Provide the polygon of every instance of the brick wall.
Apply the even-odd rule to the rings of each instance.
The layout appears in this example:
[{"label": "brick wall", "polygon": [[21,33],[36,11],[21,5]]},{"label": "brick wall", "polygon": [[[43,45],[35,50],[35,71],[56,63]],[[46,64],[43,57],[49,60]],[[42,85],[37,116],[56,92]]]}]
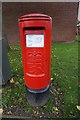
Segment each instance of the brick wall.
[{"label": "brick wall", "polygon": [[76,2],[70,2],[72,3],[64,2],[66,3],[62,2],[51,2],[53,3],[49,2],[45,2],[44,4],[44,2],[40,3],[38,2],[34,3],[36,2],[30,3],[32,2],[28,3],[29,2],[23,3],[25,2],[19,3],[16,2],[12,3],[6,3],[8,2],[4,3],[3,4],[2,8],[3,12],[3,22],[7,36],[8,40],[10,44],[19,44],[19,33],[18,22],[18,18],[22,15],[32,13],[41,13],[46,14],[52,17],[53,21],[53,30],[52,34],[53,42],[70,42],[74,41],[76,33],[77,14],[78,3]]}]

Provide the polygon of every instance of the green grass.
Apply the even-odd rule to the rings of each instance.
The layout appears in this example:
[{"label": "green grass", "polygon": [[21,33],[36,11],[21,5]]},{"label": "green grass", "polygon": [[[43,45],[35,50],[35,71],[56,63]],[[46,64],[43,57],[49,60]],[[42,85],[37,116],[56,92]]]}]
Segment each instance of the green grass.
[{"label": "green grass", "polygon": [[64,92],[64,99],[65,105],[63,106],[64,112],[64,117],[68,117],[72,115],[75,116],[77,115],[77,111],[76,107],[78,104],[78,43],[74,43],[70,44],[53,44],[52,51],[53,52],[52,57],[51,72],[51,76],[55,78],[57,83],[61,86]]},{"label": "green grass", "polygon": [[[51,77],[53,77],[55,82],[61,87],[56,89],[58,90],[56,91],[60,91],[60,89],[62,90],[63,94],[62,98],[64,102],[64,104],[60,106],[63,111],[63,115],[58,117],[77,117],[78,115],[78,111],[76,106],[78,105],[78,43],[76,42],[74,43],[69,44],[61,43],[53,44],[52,46],[52,50],[51,67]],[[26,101],[25,99],[26,97],[25,89],[24,88],[25,86],[23,80],[23,75],[21,55],[21,51],[20,46],[10,46],[11,49],[10,50],[8,56],[9,54],[9,58],[11,66],[11,76],[14,80],[16,82],[14,83],[19,82],[19,84],[13,84],[4,88],[3,89],[3,105],[7,112],[7,106],[11,106],[9,107],[13,106],[11,105],[15,106],[19,104],[23,105],[24,109],[24,111],[28,113],[32,113],[32,111],[43,112],[41,111],[46,112],[44,111],[48,112],[49,116],[54,117],[52,111],[53,113],[53,109],[55,106],[54,102],[54,98],[55,96],[53,92],[53,94],[50,98],[48,102],[45,106],[38,108],[34,108],[29,105]],[[53,89],[53,85],[51,83],[51,90]],[[48,116],[47,113],[46,116]]]}]

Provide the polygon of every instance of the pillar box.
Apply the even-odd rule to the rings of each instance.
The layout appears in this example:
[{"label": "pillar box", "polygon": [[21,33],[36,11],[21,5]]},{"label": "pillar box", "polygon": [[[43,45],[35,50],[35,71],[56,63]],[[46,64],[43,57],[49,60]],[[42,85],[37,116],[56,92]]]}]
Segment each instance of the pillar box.
[{"label": "pillar box", "polygon": [[[50,84],[50,67],[51,49],[52,31],[52,18],[50,16],[42,14],[30,14],[22,16],[18,19],[20,34],[20,40],[22,51],[22,60],[23,64],[24,78],[25,83],[27,91],[28,91],[28,95],[27,99],[29,103],[33,106],[37,106],[42,105],[46,102],[48,98],[48,93]],[[47,98],[45,98],[43,97],[47,97]]]}]

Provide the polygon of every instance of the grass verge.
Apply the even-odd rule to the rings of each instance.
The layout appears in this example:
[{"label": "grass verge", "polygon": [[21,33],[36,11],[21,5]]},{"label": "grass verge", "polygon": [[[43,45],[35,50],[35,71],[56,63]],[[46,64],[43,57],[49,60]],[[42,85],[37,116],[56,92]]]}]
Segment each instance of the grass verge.
[{"label": "grass verge", "polygon": [[46,105],[45,105],[42,107],[32,107],[26,102],[26,98],[27,96],[25,90],[25,86],[23,80],[24,79],[23,75],[21,55],[21,51],[20,46],[10,46],[10,49],[9,54],[8,52],[11,68],[11,80],[12,78],[14,82],[9,84],[3,88],[3,94],[2,101],[4,111],[3,114],[25,116],[30,116],[39,118],[44,117],[42,118],[48,117],[46,118],[59,117],[77,117],[78,115],[77,104],[78,106],[78,44],[76,41],[75,43],[67,44],[63,43],[57,44],[53,44],[52,46],[52,50],[51,69],[51,77],[55,80],[51,81],[51,83],[50,98]]}]

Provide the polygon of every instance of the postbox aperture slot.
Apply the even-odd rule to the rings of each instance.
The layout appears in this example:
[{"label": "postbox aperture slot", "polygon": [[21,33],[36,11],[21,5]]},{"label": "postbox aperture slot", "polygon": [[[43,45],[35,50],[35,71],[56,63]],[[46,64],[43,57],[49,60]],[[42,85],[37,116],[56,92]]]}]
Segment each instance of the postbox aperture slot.
[{"label": "postbox aperture slot", "polygon": [[32,27],[24,27],[24,31],[27,30],[32,30],[30,31],[35,30],[45,30],[45,27],[41,26],[35,26],[37,27],[34,26]]},{"label": "postbox aperture slot", "polygon": [[30,48],[36,47],[40,47],[40,48],[44,47],[44,34],[26,34],[26,47],[32,47]]}]

